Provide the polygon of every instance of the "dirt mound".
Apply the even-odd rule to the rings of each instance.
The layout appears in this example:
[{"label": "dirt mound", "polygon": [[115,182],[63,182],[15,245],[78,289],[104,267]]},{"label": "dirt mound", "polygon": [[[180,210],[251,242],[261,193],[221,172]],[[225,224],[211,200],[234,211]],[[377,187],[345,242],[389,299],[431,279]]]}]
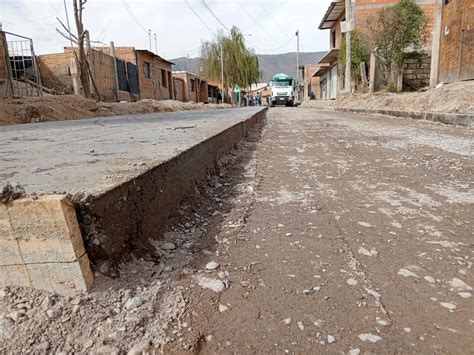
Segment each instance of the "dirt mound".
[{"label": "dirt mound", "polygon": [[311,107],[350,108],[377,109],[390,109],[406,111],[422,111],[439,112],[462,113],[474,114],[474,81],[466,81],[448,84],[422,92],[404,93],[397,94],[393,93],[380,92],[372,94],[352,94],[344,96],[338,100],[316,101],[311,101],[303,105]]},{"label": "dirt mound", "polygon": [[69,120],[105,116],[160,112],[166,112],[190,110],[203,109],[213,109],[228,108],[232,106],[226,104],[208,104],[167,100],[160,101],[147,99],[132,103],[106,103],[102,102],[98,103],[93,100],[85,99],[80,96],[74,95],[68,95],[54,96],[48,95],[41,97],[26,97],[15,99],[2,99],[0,106],[0,124],[9,124],[30,123],[50,121]]}]

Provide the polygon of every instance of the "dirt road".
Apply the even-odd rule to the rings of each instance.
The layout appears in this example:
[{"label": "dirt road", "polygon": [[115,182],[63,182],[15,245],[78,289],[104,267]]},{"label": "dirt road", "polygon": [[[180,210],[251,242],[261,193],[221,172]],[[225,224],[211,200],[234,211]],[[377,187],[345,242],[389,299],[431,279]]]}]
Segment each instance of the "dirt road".
[{"label": "dirt road", "polygon": [[[218,277],[218,272],[228,272],[228,288],[219,294],[195,286],[186,297],[191,301],[188,323],[196,330],[191,336],[201,335],[200,349],[206,352],[268,353],[349,352],[377,352],[468,353],[473,346],[474,320],[472,258],[474,212],[473,167],[474,142],[472,132],[466,129],[398,119],[317,112],[309,109],[277,109],[268,111],[268,122],[238,181],[232,181],[239,194],[231,199],[233,205],[225,214],[215,235],[217,255],[204,256],[200,269],[210,260],[221,264],[216,271],[207,271],[206,278]],[[179,282],[187,288],[192,279],[188,277]]]},{"label": "dirt road", "polygon": [[[74,299],[65,299],[42,292],[16,288],[1,290],[0,298],[0,350],[108,351],[113,352],[153,348],[171,352],[234,353],[395,353],[470,353],[474,345],[473,262],[474,186],[474,134],[469,129],[411,120],[325,112],[302,108],[275,108],[268,111],[266,124],[254,132],[223,165],[222,169],[181,206],[170,222],[164,239],[156,244],[161,256],[157,261],[144,254],[122,266],[119,278],[98,277],[92,294]],[[30,303],[26,316],[12,317],[9,312]],[[59,312],[44,313],[48,307]]]}]

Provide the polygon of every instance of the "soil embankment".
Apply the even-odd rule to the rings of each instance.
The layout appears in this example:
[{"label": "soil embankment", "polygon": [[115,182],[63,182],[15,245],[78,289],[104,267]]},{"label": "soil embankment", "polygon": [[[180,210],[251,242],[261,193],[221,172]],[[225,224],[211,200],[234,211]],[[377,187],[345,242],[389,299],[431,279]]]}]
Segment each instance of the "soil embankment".
[{"label": "soil embankment", "polygon": [[314,100],[303,104],[303,106],[320,108],[347,109],[360,109],[379,110],[384,109],[406,111],[425,111],[432,112],[453,113],[474,114],[474,81],[464,81],[444,85],[424,91],[416,92],[398,93],[378,92],[371,94],[350,94],[342,97],[336,100]]},{"label": "soil embankment", "polygon": [[75,95],[49,96],[40,97],[25,97],[13,99],[3,99],[0,103],[0,125],[5,124],[16,124],[52,121],[72,120],[105,116],[135,114],[159,112],[167,112],[212,109],[230,108],[231,106],[227,104],[209,104],[190,102],[183,102],[172,100],[165,100],[159,101],[150,99],[146,99],[131,103],[125,102],[114,103],[98,102]]}]

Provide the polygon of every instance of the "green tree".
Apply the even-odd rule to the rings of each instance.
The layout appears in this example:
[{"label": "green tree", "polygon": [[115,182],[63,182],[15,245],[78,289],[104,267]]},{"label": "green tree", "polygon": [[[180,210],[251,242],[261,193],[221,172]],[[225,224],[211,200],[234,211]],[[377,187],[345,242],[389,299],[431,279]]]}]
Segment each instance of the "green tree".
[{"label": "green tree", "polygon": [[422,10],[413,0],[401,0],[397,5],[390,7],[381,9],[375,18],[368,22],[369,33],[371,33],[372,45],[377,56],[384,66],[386,75],[390,72],[389,83],[389,89],[392,90],[396,87],[396,79],[398,71],[400,70],[408,50],[419,50],[421,41],[424,34],[424,30],[427,19]]},{"label": "green tree", "polygon": [[221,76],[221,52],[223,56],[224,83],[221,83],[225,91],[232,89],[236,85],[243,87],[247,87],[254,83],[257,83],[261,76],[261,72],[257,56],[251,48],[246,47],[244,38],[240,30],[234,26],[228,35],[222,32],[219,33],[214,40],[203,42],[201,46],[201,55],[200,70],[203,75],[212,80],[220,80]]},{"label": "green tree", "polygon": [[[370,53],[369,46],[366,39],[365,40],[364,34],[357,30],[351,31],[351,72],[357,83],[361,83],[360,64],[368,61],[370,57]],[[343,36],[339,53],[339,59],[341,63],[345,63],[346,59],[346,41],[345,36]]]}]

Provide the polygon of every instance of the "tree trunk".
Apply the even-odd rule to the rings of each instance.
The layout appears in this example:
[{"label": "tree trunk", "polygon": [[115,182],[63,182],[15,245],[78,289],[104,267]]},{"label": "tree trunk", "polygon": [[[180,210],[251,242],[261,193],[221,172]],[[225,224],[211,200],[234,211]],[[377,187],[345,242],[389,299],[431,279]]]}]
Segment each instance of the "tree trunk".
[{"label": "tree trunk", "polygon": [[82,21],[82,14],[83,6],[85,2],[84,0],[79,0],[79,5],[77,0],[73,1],[74,10],[74,14],[77,31],[78,43],[78,49],[79,53],[78,57],[79,63],[78,67],[79,71],[79,76],[85,99],[86,98],[92,98],[89,81],[88,66],[87,60],[84,48],[84,43],[85,33]]}]

